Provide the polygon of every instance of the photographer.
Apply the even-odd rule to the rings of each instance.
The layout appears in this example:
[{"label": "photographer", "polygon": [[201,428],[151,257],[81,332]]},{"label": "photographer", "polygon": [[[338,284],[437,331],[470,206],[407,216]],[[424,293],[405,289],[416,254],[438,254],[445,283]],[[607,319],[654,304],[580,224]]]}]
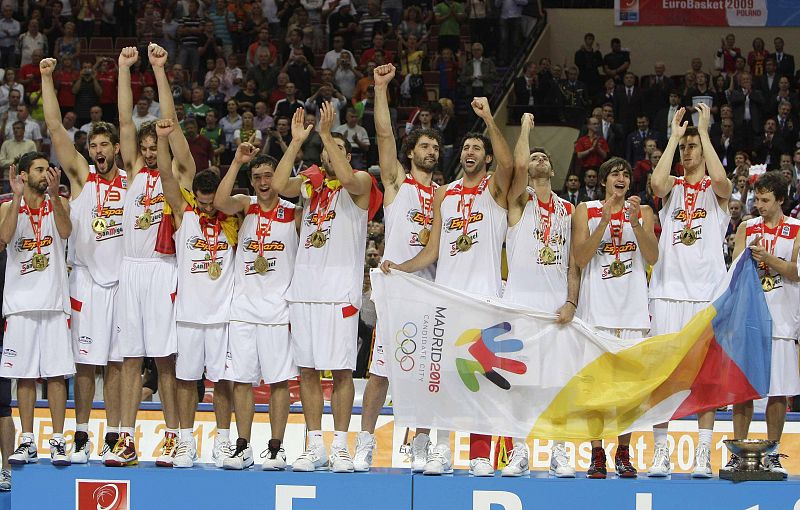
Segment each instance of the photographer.
[{"label": "photographer", "polygon": [[352,55],[346,50],[341,53],[334,72],[334,82],[343,95],[349,100],[352,98],[356,83],[359,79],[363,77],[362,73],[352,66]]},{"label": "photographer", "polygon": [[75,96],[75,112],[78,117],[77,125],[82,125],[91,121],[89,112],[92,107],[99,104],[102,93],[102,88],[97,78],[97,73],[90,62],[84,62],[82,65],[80,76],[73,84],[72,91]]}]

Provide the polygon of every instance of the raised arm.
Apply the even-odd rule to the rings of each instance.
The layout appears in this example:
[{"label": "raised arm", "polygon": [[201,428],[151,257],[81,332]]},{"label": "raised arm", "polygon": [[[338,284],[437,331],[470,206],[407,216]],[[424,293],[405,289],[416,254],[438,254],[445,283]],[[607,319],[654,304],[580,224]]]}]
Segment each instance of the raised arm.
[{"label": "raised arm", "polygon": [[0,207],[0,214],[3,218],[0,222],[0,241],[7,245],[11,242],[15,233],[17,224],[18,216],[23,194],[24,184],[21,177],[17,174],[16,165],[12,164],[9,168],[9,180],[11,189],[13,193],[13,198],[11,202],[3,203]]},{"label": "raised arm", "polygon": [[446,193],[446,186],[441,186],[436,191],[434,198],[431,232],[428,242],[419,253],[410,260],[399,263],[390,260],[386,260],[382,263],[381,268],[383,272],[388,274],[393,269],[410,273],[416,272],[429,266],[438,260],[439,247],[441,240],[442,221],[441,214],[441,204]]},{"label": "raised arm", "polygon": [[125,168],[129,172],[136,172],[144,166],[138,147],[136,127],[132,119],[133,103],[130,68],[139,60],[137,47],[124,47],[118,59],[118,99],[120,146],[120,151]]},{"label": "raised arm", "polygon": [[49,167],[46,174],[47,190],[50,197],[56,228],[61,239],[68,239],[72,230],[72,225],[69,212],[69,202],[59,194],[59,189],[61,173],[60,169]]},{"label": "raised arm", "polygon": [[[340,150],[331,132],[332,125],[335,117],[335,110],[331,103],[326,101],[322,106],[320,116],[320,127],[319,132],[323,145],[327,152],[331,167],[344,189],[353,196],[362,196],[370,193],[372,185],[371,177],[365,172],[354,172],[344,152]],[[350,143],[345,140],[345,144]]]},{"label": "raised arm", "polygon": [[520,134],[514,149],[514,170],[512,182],[508,194],[508,200],[509,206],[513,203],[517,203],[525,195],[527,195],[528,175],[528,168],[530,161],[530,135],[534,125],[534,116],[530,113],[524,113],[522,117],[521,124]]},{"label": "raised arm", "polygon": [[704,103],[697,103],[696,108],[699,112],[698,131],[701,143],[703,155],[710,178],[713,191],[720,199],[727,200],[730,198],[733,187],[710,139],[709,131],[711,115],[710,108]]},{"label": "raised arm", "polygon": [[395,67],[391,63],[374,68],[374,81],[375,100],[374,109],[374,118],[381,176],[381,180],[384,186],[384,205],[390,205],[405,178],[405,170],[399,162],[397,156],[396,140],[389,110],[388,95],[388,86],[395,76]]},{"label": "raised arm", "polygon": [[[178,124],[171,88],[165,70],[168,54],[163,48],[151,42],[148,48],[148,55],[156,80],[162,119],[172,119],[174,124]],[[182,188],[191,189],[192,181],[196,172],[196,166],[187,141],[181,129],[173,129],[170,135],[169,143],[174,157],[172,169]]]},{"label": "raised arm", "polygon": [[77,196],[88,178],[89,168],[87,161],[75,148],[73,141],[63,126],[57,97],[53,80],[53,73],[57,63],[55,59],[47,58],[40,61],[43,109],[47,128],[50,134],[51,142],[57,157],[69,180],[73,196]]},{"label": "raised arm", "polygon": [[[187,205],[182,195],[179,182],[172,172],[164,170],[160,172],[164,195],[168,203],[173,210],[173,214],[176,219],[176,228],[180,226],[184,210]],[[175,128],[176,123],[170,118],[157,120],[156,126],[156,130],[158,138],[157,151],[158,165],[159,169],[170,169],[172,164],[172,157],[170,153],[170,139],[171,133]]]},{"label": "raised arm", "polygon": [[221,181],[215,194],[214,203],[214,207],[227,215],[232,215],[240,213],[245,213],[249,207],[250,201],[249,197],[242,195],[231,195],[239,171],[242,166],[247,164],[257,155],[260,150],[247,141],[239,145],[234,158],[227,172]]},{"label": "raised arm", "polygon": [[293,115],[291,128],[292,136],[292,140],[283,155],[278,164],[273,177],[271,186],[278,193],[283,196],[293,198],[300,195],[303,179],[300,177],[292,177],[291,172],[297,155],[313,128],[313,125],[304,126],[304,109],[298,108]]},{"label": "raised arm", "polygon": [[671,134],[667,145],[651,177],[651,185],[654,195],[663,198],[670,192],[674,184],[675,179],[671,174],[671,167],[675,152],[677,149],[681,138],[684,134],[688,125],[688,121],[681,122],[686,112],[685,108],[681,108],[674,115],[671,127]]},{"label": "raised arm", "polygon": [[496,161],[494,178],[490,182],[490,189],[495,200],[500,200],[500,206],[505,204],[512,181],[514,164],[512,154],[503,134],[495,122],[487,98],[483,97],[475,97],[471,104],[473,110],[486,124],[489,137],[491,141],[494,154],[493,159]]}]

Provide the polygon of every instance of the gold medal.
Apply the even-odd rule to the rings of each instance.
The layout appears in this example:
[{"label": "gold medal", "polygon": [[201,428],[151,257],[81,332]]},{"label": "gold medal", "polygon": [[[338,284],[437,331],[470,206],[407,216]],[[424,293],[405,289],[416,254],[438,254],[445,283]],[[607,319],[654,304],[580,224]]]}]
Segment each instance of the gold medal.
[{"label": "gold medal", "polygon": [[321,248],[326,244],[327,240],[327,236],[323,231],[317,230],[311,234],[310,239],[311,245],[316,248]]},{"label": "gold medal", "polygon": [[552,248],[548,245],[541,248],[539,252],[539,256],[542,262],[547,265],[554,263],[556,259],[556,255]]},{"label": "gold medal", "polygon": [[685,227],[680,234],[680,239],[681,243],[687,246],[691,246],[695,243],[697,239],[697,235],[695,231],[691,228]]},{"label": "gold medal", "polygon": [[625,274],[626,270],[625,263],[619,260],[614,260],[610,266],[610,271],[613,277],[619,277]]},{"label": "gold medal", "polygon": [[49,263],[47,258],[44,254],[38,253],[33,255],[32,260],[32,264],[33,268],[37,271],[43,271],[48,267]]},{"label": "gold medal", "polygon": [[418,238],[421,245],[425,246],[428,244],[430,237],[431,231],[429,228],[425,227],[426,228],[421,229],[418,234]]},{"label": "gold medal", "polygon": [[138,217],[137,222],[138,225],[141,230],[147,230],[152,224],[153,219],[151,210],[147,209]]},{"label": "gold medal", "polygon": [[472,238],[465,234],[461,234],[456,241],[456,247],[458,251],[465,252],[469,250],[472,246],[473,242]]},{"label": "gold medal", "polygon": [[93,231],[98,234],[102,234],[106,232],[108,228],[108,224],[105,218],[96,217],[91,221],[91,226]]},{"label": "gold medal", "polygon": [[764,292],[768,292],[772,291],[775,287],[775,278],[769,274],[765,274],[761,279],[762,288]]},{"label": "gold medal", "polygon": [[254,264],[254,268],[257,273],[262,274],[266,274],[268,270],[268,264],[267,259],[260,255],[255,258]]},{"label": "gold medal", "polygon": [[220,263],[216,262],[212,262],[208,267],[208,275],[212,280],[216,280],[220,278],[222,270]]}]

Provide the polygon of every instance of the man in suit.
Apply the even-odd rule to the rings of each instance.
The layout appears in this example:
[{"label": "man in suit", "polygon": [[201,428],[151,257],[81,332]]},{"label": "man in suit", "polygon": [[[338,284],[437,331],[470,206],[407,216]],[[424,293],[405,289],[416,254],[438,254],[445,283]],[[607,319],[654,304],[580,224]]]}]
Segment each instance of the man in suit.
[{"label": "man in suit", "polygon": [[[513,104],[519,106],[516,117],[521,117],[524,112],[532,110],[534,106],[551,107],[558,107],[562,98],[558,85],[553,78],[549,68],[539,68],[535,62],[530,61],[526,64],[523,76],[516,78],[514,84],[514,90],[515,98]],[[552,116],[552,112],[543,112],[537,111],[537,121],[543,121],[547,117]],[[545,113],[544,117],[538,113]]]},{"label": "man in suit", "polygon": [[780,37],[776,37],[774,40],[775,53],[772,55],[776,61],[778,74],[782,76],[788,76],[791,80],[794,76],[795,70],[795,63],[793,55],[784,53],[784,40]]},{"label": "man in suit", "polygon": [[782,101],[778,106],[776,119],[777,127],[777,132],[785,141],[793,142],[796,140],[798,135],[797,124],[791,111],[792,107],[790,102],[786,101]]},{"label": "man in suit", "polygon": [[777,66],[773,56],[766,57],[765,63],[764,74],[756,78],[755,87],[763,92],[766,98],[772,98],[778,91],[778,82],[781,75],[777,71]]},{"label": "man in suit", "polygon": [[729,103],[732,107],[734,116],[734,122],[737,130],[741,133],[746,144],[753,140],[756,134],[760,133],[763,126],[764,111],[766,107],[766,99],[762,91],[753,89],[752,78],[750,72],[742,71],[739,77],[739,88],[732,90],[729,96]]},{"label": "man in suit", "polygon": [[639,161],[645,159],[645,140],[650,139],[655,140],[657,145],[661,145],[661,134],[649,128],[649,119],[645,114],[639,114],[636,119],[637,129],[629,134],[626,139],[626,158],[632,167]]},{"label": "man in suit", "polygon": [[626,134],[630,132],[635,128],[636,116],[641,113],[643,105],[643,100],[640,88],[636,86],[636,77],[632,72],[627,72],[623,79],[623,84],[618,87],[615,91],[616,118],[622,125],[625,130]]},{"label": "man in suit", "polygon": [[460,74],[459,81],[465,92],[465,97],[469,98],[476,97],[491,96],[497,78],[495,65],[492,60],[483,56],[484,49],[482,43],[474,42],[471,47],[472,58],[462,69]]},{"label": "man in suit", "polygon": [[608,144],[610,155],[615,156],[622,157],[624,153],[624,147],[625,137],[623,127],[615,121],[615,117],[614,106],[610,103],[605,103],[602,107],[602,115],[601,126],[602,136]]},{"label": "man in suit", "polygon": [[742,149],[742,145],[735,132],[734,123],[732,118],[724,118],[720,121],[721,133],[717,136],[712,138],[712,143],[717,154],[728,174],[732,174],[736,167],[735,162],[735,153]]},{"label": "man in suit", "polygon": [[671,134],[671,124],[675,115],[681,107],[681,96],[677,90],[671,90],[668,97],[668,105],[660,110],[656,115],[653,124],[653,129],[661,133],[665,133],[667,140]]},{"label": "man in suit", "polygon": [[672,86],[671,79],[665,73],[666,68],[664,62],[659,61],[654,64],[654,74],[642,78],[641,88],[643,89],[644,112],[652,120],[660,110],[668,104],[668,100]]},{"label": "man in suit", "polygon": [[781,136],[777,134],[777,124],[774,118],[770,118],[765,121],[764,126],[764,132],[762,136],[756,143],[753,150],[755,162],[767,164],[768,169],[774,169],[778,167],[780,162],[780,155],[788,150],[786,143]]},{"label": "man in suit", "polygon": [[602,199],[601,188],[597,185],[598,175],[597,169],[587,169],[584,173],[584,184],[579,191],[579,201],[585,201],[598,200]]},{"label": "man in suit", "polygon": [[581,194],[581,189],[580,179],[578,175],[574,173],[570,173],[566,179],[564,192],[559,195],[561,198],[566,200],[576,206],[581,202],[587,200],[586,196]]}]

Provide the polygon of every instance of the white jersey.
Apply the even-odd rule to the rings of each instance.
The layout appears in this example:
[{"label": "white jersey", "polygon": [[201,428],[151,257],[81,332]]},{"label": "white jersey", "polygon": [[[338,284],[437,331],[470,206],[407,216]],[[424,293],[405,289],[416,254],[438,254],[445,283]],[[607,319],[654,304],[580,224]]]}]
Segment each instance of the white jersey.
[{"label": "white jersey", "polygon": [[[594,255],[582,273],[579,302],[576,314],[590,325],[610,329],[635,329],[650,330],[648,302],[648,286],[646,276],[646,265],[629,220],[629,212],[627,206],[620,214],[615,216],[605,230]],[[597,229],[602,215],[602,201],[592,201],[587,203],[588,226],[590,234]],[[619,259],[625,266],[624,274],[615,277],[611,272],[611,265],[616,259],[616,249],[614,242],[618,243]],[[611,234],[612,228],[618,229],[620,220],[622,224],[622,238],[614,241]]]},{"label": "white jersey", "polygon": [[[759,263],[757,268],[772,319],[772,337],[777,338],[796,340],[800,331],[800,283],[784,280],[782,276],[764,264]],[[800,220],[784,216],[781,224],[772,229],[766,228],[761,217],[751,219],[746,222],[746,245],[749,246],[757,236],[762,236],[762,245],[768,249],[772,248],[772,254],[783,260],[791,261],[794,243],[795,239],[800,231]]]},{"label": "white jersey", "polygon": [[[319,197],[315,196],[304,205],[299,244],[292,282],[290,286],[287,299],[291,302],[310,302],[349,303],[357,308],[361,307],[363,284],[363,262],[365,258],[367,221],[368,211],[359,207],[342,187],[333,193],[326,187]],[[312,235],[318,231],[318,226],[327,241],[320,247],[312,246]]]},{"label": "white jersey", "polygon": [[[176,250],[178,265],[178,291],[176,299],[176,321],[200,324],[219,324],[229,321],[231,299],[233,294],[234,276],[234,251],[218,221],[211,221],[203,228],[200,217],[192,208],[187,206],[180,228],[175,232]],[[221,267],[220,277],[214,281],[209,275],[209,268],[216,261]],[[212,260],[210,249],[216,244],[216,252]]]},{"label": "white jersey", "polygon": [[[507,211],[495,202],[489,189],[491,176],[487,176],[476,188],[467,188],[462,190],[462,179],[449,184],[441,204],[442,227],[435,282],[459,290],[490,297],[499,297],[502,291],[501,268],[502,247],[507,229]],[[471,249],[464,251],[458,251],[456,243],[460,235],[467,235],[472,241]]]},{"label": "white jersey", "polygon": [[[544,312],[555,313],[563,305],[567,298],[567,275],[569,264],[571,229],[571,218],[574,208],[569,201],[561,199],[551,192],[552,200],[552,212],[549,205],[537,199],[533,190],[529,188],[527,201],[521,218],[518,223],[508,229],[506,248],[508,263],[508,276],[503,295],[504,300],[536,309]],[[551,262],[543,260],[540,254],[544,247],[546,215],[551,217],[547,244],[555,255],[555,260]]]},{"label": "white jersey", "polygon": [[[15,231],[11,241],[8,245],[3,300],[3,315],[7,316],[15,313],[37,311],[62,311],[70,314],[68,278],[65,255],[65,241],[58,235],[50,195],[46,195],[41,207],[30,215],[23,199],[21,203]],[[43,271],[34,270],[33,258],[38,252],[47,258],[48,264]],[[37,225],[40,217],[41,225],[39,240],[39,249],[37,249],[37,239],[31,221],[31,217]]]},{"label": "white jersey", "polygon": [[[123,214],[127,183],[126,175],[122,170],[112,182],[107,181],[96,173],[94,166],[90,166],[89,174],[81,193],[71,200],[70,217],[72,224],[72,231],[69,241],[71,255],[70,259],[74,264],[86,267],[94,282],[102,286],[112,286],[119,282],[119,270],[123,252]],[[107,229],[99,234],[92,229],[93,220],[100,217],[105,218]],[[98,216],[98,203],[100,212]]]},{"label": "white jersey", "polygon": [[[157,236],[160,224],[163,219],[163,212],[165,201],[160,175],[157,169],[142,168],[140,176],[132,180],[125,199],[123,217],[123,229],[125,233],[123,237],[123,253],[125,257],[145,259],[174,257],[155,251]],[[147,229],[141,229],[137,220],[145,211],[145,201],[148,190],[150,198],[151,224]],[[165,221],[172,221],[168,216]]]},{"label": "white jersey", "polygon": [[[292,280],[299,240],[295,223],[296,205],[281,199],[273,210],[262,212],[255,196],[250,198],[251,204],[240,228],[238,248],[235,257],[234,297],[231,308],[231,320],[259,324],[287,324],[289,320],[288,306],[286,295]],[[254,264],[260,252],[267,262],[267,272],[262,274],[256,271]],[[260,226],[262,238],[260,244],[257,230]]]},{"label": "white jersey", "polygon": [[[695,185],[687,185],[683,177],[678,177],[659,214],[662,230],[659,242],[659,259],[653,270],[650,285],[650,298],[689,301],[711,301],[716,284],[724,278],[726,270],[723,252],[725,237],[731,216],[720,207],[717,197],[711,187],[711,178],[706,176]],[[697,238],[693,245],[686,245],[681,242],[681,233],[686,226],[691,227]],[[687,204],[693,212],[690,226],[687,218],[684,191],[688,192],[688,203],[696,193],[694,203]]]},{"label": "white jersey", "polygon": [[[400,186],[396,196],[392,203],[384,208],[385,236],[386,241],[383,259],[398,262],[410,260],[418,254],[424,246],[420,241],[419,234],[425,226],[425,216],[428,220],[427,228],[431,229],[433,203],[436,185],[428,186],[421,185],[410,175],[406,175],[406,179]],[[435,263],[415,273],[416,275],[429,280],[433,280],[435,272]]]}]

